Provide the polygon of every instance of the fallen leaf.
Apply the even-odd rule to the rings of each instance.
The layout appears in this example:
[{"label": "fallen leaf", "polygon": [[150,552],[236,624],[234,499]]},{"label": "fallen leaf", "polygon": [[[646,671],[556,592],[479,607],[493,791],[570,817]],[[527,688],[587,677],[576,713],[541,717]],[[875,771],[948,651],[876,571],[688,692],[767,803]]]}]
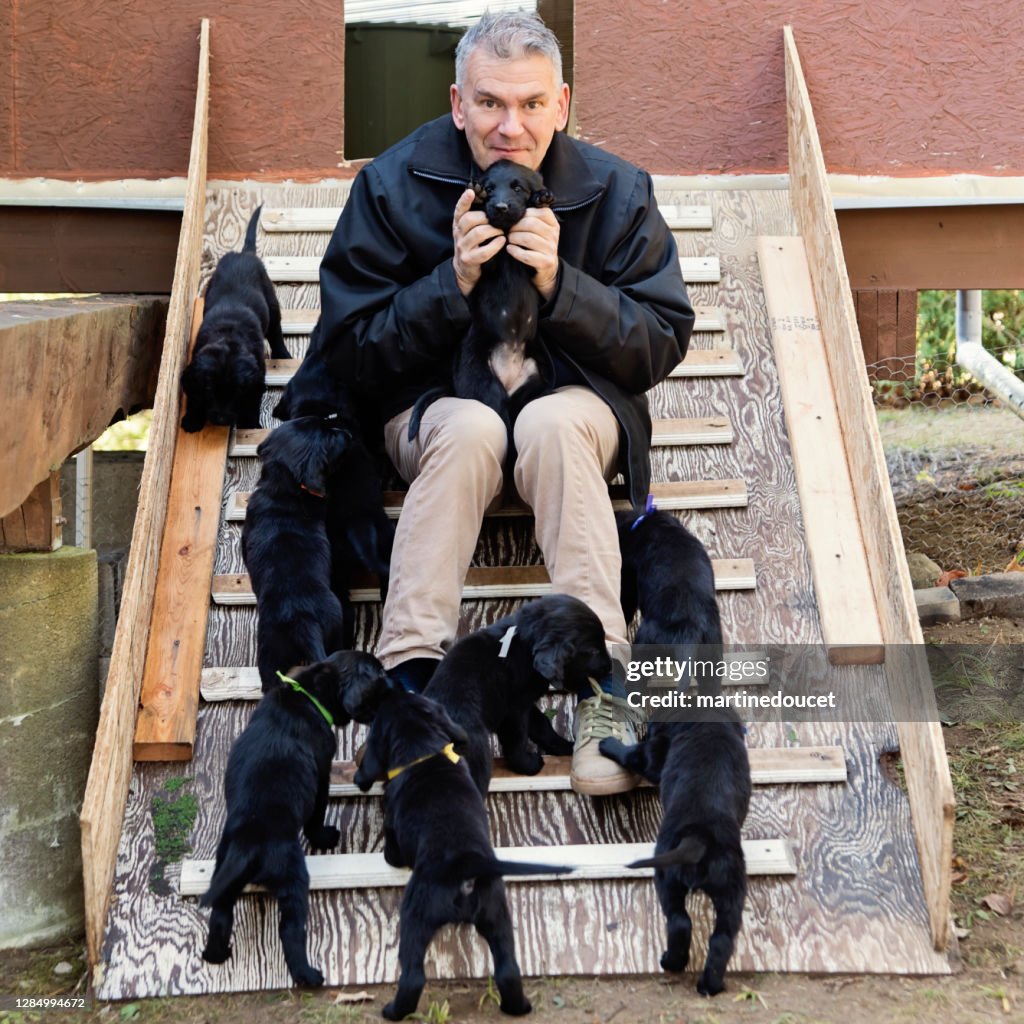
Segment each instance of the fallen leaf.
[{"label": "fallen leaf", "polygon": [[947,587],[952,580],[963,578],[968,575],[964,570],[954,569],[942,573],[935,583],[935,587]]},{"label": "fallen leaf", "polygon": [[333,1002],[334,1005],[359,1002],[372,1000],[373,996],[366,990],[357,992],[346,992],[342,991],[337,994]]},{"label": "fallen leaf", "polygon": [[952,884],[960,884],[967,880],[968,876],[967,872],[963,871],[955,871],[951,877]]},{"label": "fallen leaf", "polygon": [[1007,895],[1000,893],[993,893],[983,898],[981,902],[991,910],[1001,916],[1008,916],[1014,907],[1011,900]]}]

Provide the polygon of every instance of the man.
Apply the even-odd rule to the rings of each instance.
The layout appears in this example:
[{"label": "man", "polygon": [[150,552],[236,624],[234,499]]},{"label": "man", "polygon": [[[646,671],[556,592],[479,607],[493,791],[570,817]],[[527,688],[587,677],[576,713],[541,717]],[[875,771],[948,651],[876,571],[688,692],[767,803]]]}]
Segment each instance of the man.
[{"label": "man", "polygon": [[[411,408],[419,395],[446,378],[456,346],[471,322],[466,298],[479,280],[482,265],[502,249],[535,270],[533,282],[542,298],[539,332],[556,390],[526,405],[516,421],[514,486],[535,513],[537,538],[556,592],[567,592],[587,602],[601,618],[609,644],[627,642],[619,596],[620,554],[606,481],[623,471],[634,503],[643,504],[649,487],[650,421],[643,393],[666,376],[685,354],[694,319],[671,235],[657,210],[649,175],[611,155],[565,136],[569,102],[557,40],[534,13],[486,14],[459,42],[449,116],[430,122],[373,161],[359,173],[321,267],[321,331],[318,350],[331,372],[379,396],[387,452],[410,487],[396,535],[388,596],[377,653],[393,677],[409,689],[422,689],[457,629],[462,588],[485,511],[501,497],[506,434],[499,416],[480,402],[450,397],[429,405],[415,442],[406,437]],[[637,780],[597,751],[598,740],[611,734],[632,743],[636,721],[608,680],[578,697],[572,782],[577,791],[600,795],[629,789]],[[503,158],[540,171],[555,197],[554,209],[530,209],[506,236],[472,208],[471,177]]]}]

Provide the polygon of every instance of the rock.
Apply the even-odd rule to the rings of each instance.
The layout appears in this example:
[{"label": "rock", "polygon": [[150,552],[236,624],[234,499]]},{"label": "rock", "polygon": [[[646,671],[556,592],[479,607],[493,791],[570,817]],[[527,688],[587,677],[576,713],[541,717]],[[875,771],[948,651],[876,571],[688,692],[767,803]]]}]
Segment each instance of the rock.
[{"label": "rock", "polygon": [[942,575],[942,568],[926,555],[920,552],[907,552],[907,562],[914,589],[922,589],[935,587],[937,579]]},{"label": "rock", "polygon": [[1015,618],[1024,615],[1024,575],[1015,572],[990,574],[985,576],[971,577],[951,581],[950,586],[960,602],[963,619],[991,615]]},{"label": "rock", "polygon": [[74,969],[73,965],[66,961],[60,961],[53,969],[53,973],[59,976],[65,976],[71,973]]}]

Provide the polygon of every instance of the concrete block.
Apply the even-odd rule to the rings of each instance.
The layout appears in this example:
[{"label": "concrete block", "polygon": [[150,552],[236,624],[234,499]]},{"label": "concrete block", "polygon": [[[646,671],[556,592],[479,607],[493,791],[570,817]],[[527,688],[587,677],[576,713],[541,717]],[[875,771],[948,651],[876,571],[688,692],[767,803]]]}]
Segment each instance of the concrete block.
[{"label": "concrete block", "polygon": [[1010,572],[953,580],[950,585],[960,602],[962,618],[971,618],[992,615],[1014,618],[1024,616],[1024,573]]},{"label": "concrete block", "polygon": [[959,622],[961,618],[960,601],[949,587],[931,587],[919,589],[914,591],[915,600],[918,614],[921,625],[926,626],[950,622]]},{"label": "concrete block", "polygon": [[0,948],[41,943],[80,931],[83,921],[81,856],[78,819],[98,720],[97,649],[98,607],[96,552],[66,547],[54,553],[0,556],[0,794],[0,908]]}]

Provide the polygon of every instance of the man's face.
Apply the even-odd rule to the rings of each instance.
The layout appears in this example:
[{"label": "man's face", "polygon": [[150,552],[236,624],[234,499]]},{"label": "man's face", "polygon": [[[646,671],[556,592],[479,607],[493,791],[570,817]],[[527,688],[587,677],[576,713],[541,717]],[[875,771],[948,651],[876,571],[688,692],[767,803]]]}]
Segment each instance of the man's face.
[{"label": "man's face", "polygon": [[569,90],[566,84],[558,85],[552,64],[546,57],[536,54],[505,60],[479,49],[473,51],[467,62],[463,87],[451,86],[452,115],[455,125],[464,131],[476,164],[482,171],[499,160],[506,159],[538,170],[556,131],[564,128],[568,118]]}]

